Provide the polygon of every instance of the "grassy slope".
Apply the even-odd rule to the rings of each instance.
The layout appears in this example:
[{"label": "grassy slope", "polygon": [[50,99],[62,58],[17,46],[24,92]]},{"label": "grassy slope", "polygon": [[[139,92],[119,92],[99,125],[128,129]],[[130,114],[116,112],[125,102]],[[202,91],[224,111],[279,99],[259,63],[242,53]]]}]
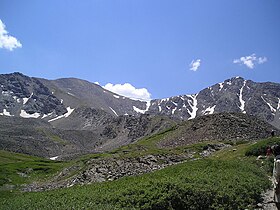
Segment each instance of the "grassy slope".
[{"label": "grassy slope", "polygon": [[0,197],[4,194],[5,190],[9,189],[13,190],[17,190],[17,186],[21,184],[30,183],[37,180],[44,180],[48,178],[54,174],[68,163],[57,162],[59,161],[53,161],[37,157],[30,156],[22,154],[9,152],[0,150]]},{"label": "grassy slope", "polygon": [[[254,208],[250,205],[260,201],[260,195],[261,191],[269,186],[269,181],[267,177],[267,173],[255,162],[255,158],[245,157],[245,152],[250,148],[250,144],[242,144],[235,147],[236,151],[231,148],[216,153],[210,158],[193,161],[189,161],[152,173],[134,177],[126,177],[116,181],[100,183],[84,186],[78,186],[70,188],[37,193],[11,193],[9,198],[5,198],[0,201],[0,209],[109,209],[216,209],[235,209]],[[152,141],[143,141],[131,146],[124,147],[109,154],[103,154],[98,156],[107,156],[116,155],[121,157],[133,154],[133,155],[151,152],[164,152],[156,150],[151,142],[157,142],[160,138],[157,134]],[[90,157],[86,156],[83,161]]]}]

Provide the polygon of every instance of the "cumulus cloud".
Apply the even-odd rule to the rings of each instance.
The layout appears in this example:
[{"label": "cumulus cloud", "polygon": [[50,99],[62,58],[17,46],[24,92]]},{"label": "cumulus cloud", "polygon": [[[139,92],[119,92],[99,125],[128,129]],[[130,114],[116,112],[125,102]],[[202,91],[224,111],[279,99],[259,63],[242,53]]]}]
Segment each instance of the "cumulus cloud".
[{"label": "cumulus cloud", "polygon": [[201,59],[196,59],[198,60],[191,60],[193,61],[189,64],[190,70],[195,71],[197,71],[201,64]]},{"label": "cumulus cloud", "polygon": [[257,57],[256,54],[251,54],[253,55],[245,56],[244,56],[238,59],[234,59],[233,63],[238,64],[244,65],[251,69],[254,69],[255,65],[258,64],[262,64],[266,62],[267,62],[267,58],[265,57]]},{"label": "cumulus cloud", "polygon": [[132,85],[128,83],[122,84],[113,84],[109,83],[102,87],[110,91],[118,94],[124,96],[128,97],[128,98],[146,100],[151,100],[151,95],[146,88],[140,88],[138,89],[136,88]]},{"label": "cumulus cloud", "polygon": [[4,23],[3,23],[0,18],[0,48],[2,48],[7,49],[11,51],[16,48],[21,48],[22,46],[22,45],[15,37],[8,35],[8,31],[6,31],[6,27]]}]

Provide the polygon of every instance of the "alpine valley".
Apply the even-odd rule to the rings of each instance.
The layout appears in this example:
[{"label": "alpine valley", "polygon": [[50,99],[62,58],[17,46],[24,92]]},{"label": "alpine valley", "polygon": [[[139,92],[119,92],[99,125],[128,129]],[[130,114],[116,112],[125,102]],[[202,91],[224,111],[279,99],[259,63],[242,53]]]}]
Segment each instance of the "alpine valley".
[{"label": "alpine valley", "polygon": [[[0,74],[0,164],[0,191],[8,194],[0,205],[0,209],[39,209],[48,203],[52,208],[65,209],[239,209],[252,208],[262,201],[261,192],[269,187],[269,181],[267,177],[270,162],[263,163],[261,171],[251,156],[264,154],[267,145],[280,141],[279,137],[271,137],[273,131],[273,135],[279,135],[280,123],[280,84],[268,82],[260,83],[238,77],[231,78],[203,89],[199,92],[162,99],[154,99],[150,101],[136,100],[113,93],[94,83],[74,78],[67,78],[52,80],[31,77],[18,73]],[[8,198],[13,190],[18,191],[45,191],[36,195],[25,193],[18,199]],[[77,188],[71,186],[96,183],[101,181],[104,185],[89,185]],[[199,184],[203,175],[208,191]],[[245,186],[239,189],[230,186],[230,179],[234,180],[232,185]],[[52,196],[61,197],[67,200],[50,200]],[[24,204],[27,200],[36,206]],[[62,191],[51,191],[57,188],[63,188]],[[79,199],[88,201],[79,204]],[[194,192],[192,184],[198,186]],[[201,203],[196,202],[200,199],[206,199]],[[221,177],[220,171],[223,171],[225,177]],[[102,188],[107,193],[101,194]],[[142,187],[147,187],[147,193]],[[201,194],[209,195],[203,198]],[[248,180],[255,181],[250,184]],[[170,182],[170,177],[175,178]],[[75,195],[75,190],[80,192]],[[67,194],[67,199],[63,196]]]}]

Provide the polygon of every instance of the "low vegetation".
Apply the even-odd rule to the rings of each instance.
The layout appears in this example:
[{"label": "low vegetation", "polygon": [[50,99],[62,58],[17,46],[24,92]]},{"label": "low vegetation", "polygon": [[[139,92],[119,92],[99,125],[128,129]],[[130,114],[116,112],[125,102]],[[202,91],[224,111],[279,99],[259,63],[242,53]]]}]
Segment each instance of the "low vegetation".
[{"label": "low vegetation", "polygon": [[0,192],[2,196],[7,189],[12,191],[17,190],[19,185],[23,184],[30,183],[37,180],[44,180],[48,178],[54,174],[62,168],[66,163],[59,162],[31,156],[15,153],[0,150]]},{"label": "low vegetation", "polygon": [[277,144],[280,145],[280,138],[278,137],[273,137],[275,138],[270,138],[263,140],[251,145],[246,152],[246,156],[253,156],[266,155],[267,147],[270,147]]},{"label": "low vegetation", "polygon": [[260,201],[260,194],[269,184],[265,173],[252,163],[235,160],[216,160],[207,159],[203,160],[191,161],[164,169],[153,173],[140,176],[123,178],[119,180],[111,182],[100,183],[84,186],[79,186],[65,189],[43,192],[13,194],[10,198],[2,199],[0,206],[1,209],[105,209],[109,206],[114,208],[109,209],[231,209],[248,208],[253,204]]},{"label": "low vegetation", "polygon": [[[209,158],[184,162],[155,172],[139,176],[131,177],[125,177],[115,181],[106,182],[49,191],[27,193],[15,192],[1,198],[0,205],[0,209],[148,209],[247,209],[254,209],[255,204],[261,201],[261,192],[268,188],[270,185],[265,169],[253,158],[244,156],[253,147],[248,143],[234,146],[230,148],[217,152]],[[63,164],[58,162],[50,162],[53,168],[57,164]],[[194,148],[200,149],[202,145],[196,145]],[[6,164],[10,161],[7,157]],[[29,161],[29,157],[23,156]],[[269,141],[268,139],[261,142]]]}]

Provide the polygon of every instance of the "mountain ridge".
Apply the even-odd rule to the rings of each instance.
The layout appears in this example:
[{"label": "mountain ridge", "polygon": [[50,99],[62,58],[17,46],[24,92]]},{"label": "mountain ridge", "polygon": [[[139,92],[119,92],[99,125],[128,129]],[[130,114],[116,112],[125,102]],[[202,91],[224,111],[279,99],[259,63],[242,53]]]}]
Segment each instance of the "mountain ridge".
[{"label": "mountain ridge", "polygon": [[[280,115],[279,111],[280,107],[280,84],[271,82],[257,83],[250,80],[246,80],[241,77],[234,77],[208,87],[203,89],[195,94],[188,94],[170,97],[163,99],[154,99],[150,101],[142,101],[128,98],[107,90],[96,84],[83,80],[75,78],[64,78],[53,80],[49,80],[41,78],[29,77],[20,73],[0,74],[0,79],[2,95],[0,95],[0,110],[3,110],[1,115],[12,115],[24,117],[42,118],[51,122],[51,123],[56,121],[61,123],[79,107],[88,107],[96,109],[100,109],[116,117],[123,115],[129,115],[140,116],[141,114],[162,115],[182,120],[192,119],[196,117],[215,113],[226,112],[237,112],[255,115],[277,127],[280,128]],[[24,87],[25,84],[28,88]]]}]

